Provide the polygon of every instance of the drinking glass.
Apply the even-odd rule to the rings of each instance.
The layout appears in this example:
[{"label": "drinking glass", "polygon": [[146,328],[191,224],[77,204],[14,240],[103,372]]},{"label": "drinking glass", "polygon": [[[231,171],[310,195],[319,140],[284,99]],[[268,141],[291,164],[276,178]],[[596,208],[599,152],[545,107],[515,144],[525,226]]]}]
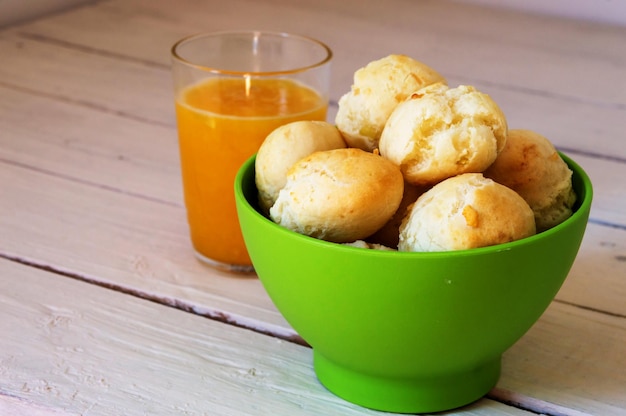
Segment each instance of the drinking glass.
[{"label": "drinking glass", "polygon": [[332,52],[329,47],[317,40],[293,34],[256,31],[199,33],[182,39],[173,45],[171,52],[179,146],[185,204],[192,245],[198,258],[210,265],[233,272],[249,272],[253,270],[238,223],[234,198],[234,179],[239,166],[256,152],[267,135],[281,125],[298,120],[326,120],[327,114]]}]

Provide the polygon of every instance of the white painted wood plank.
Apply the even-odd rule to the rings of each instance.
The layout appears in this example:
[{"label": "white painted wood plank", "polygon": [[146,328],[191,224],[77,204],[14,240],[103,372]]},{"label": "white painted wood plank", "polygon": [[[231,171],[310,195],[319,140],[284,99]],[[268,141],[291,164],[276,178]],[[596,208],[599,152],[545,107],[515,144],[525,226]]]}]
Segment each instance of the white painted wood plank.
[{"label": "white painted wood plank", "polygon": [[[503,362],[503,371],[506,375],[497,386],[507,391],[512,391],[522,395],[558,405],[576,403],[576,409],[588,415],[626,415],[626,320],[624,316],[612,316],[558,303],[553,303],[537,324],[515,345],[505,354]],[[567,415],[576,413],[563,412]]]},{"label": "white painted wood plank", "polygon": [[175,206],[183,206],[182,186],[176,128],[147,123],[90,107],[28,92],[0,86],[0,160],[8,161],[72,180],[82,182],[160,201]]},{"label": "white painted wood plank", "polygon": [[514,0],[456,0],[474,4],[487,5],[493,7],[502,7],[538,14],[544,14],[581,20],[587,20],[603,22],[613,24],[626,25],[626,3],[620,2],[604,2],[600,4],[591,2],[584,0],[553,0],[549,2],[541,0],[528,0],[521,2]]},{"label": "white painted wood plank", "polygon": [[[325,390],[317,380],[311,366],[311,349],[223,324],[115,292],[106,290],[0,259],[0,333],[12,335],[0,337],[0,410],[40,416],[73,415],[206,415],[372,415],[383,414],[347,403]],[[455,415],[530,415],[530,413],[483,398],[476,403],[448,414]]]},{"label": "white painted wood plank", "polygon": [[[461,5],[444,7],[438,3],[416,2],[378,10],[374,4],[368,5],[359,14],[346,19],[346,11],[354,4],[342,3],[289,6],[276,2],[228,2],[208,10],[206,4],[189,2],[172,7],[170,2],[153,2],[149,5],[130,2],[112,2],[47,19],[19,29],[20,45],[35,54],[42,48],[52,76],[62,61],[64,66],[81,57],[76,49],[93,56],[65,76],[43,82],[37,87],[50,91],[58,83],[72,81],[73,88],[57,86],[60,91],[84,91],[79,98],[84,102],[133,114],[151,120],[172,120],[170,80],[166,72],[169,65],[169,46],[179,37],[191,32],[252,26],[299,31],[327,40],[335,50],[333,97],[334,101],[349,88],[354,70],[371,60],[392,52],[408,53],[431,64],[449,78],[451,84],[473,84],[491,94],[504,109],[512,127],[536,129],[561,145],[587,151],[626,158],[626,147],[621,145],[626,109],[626,83],[622,75],[626,70],[626,51],[618,46],[626,42],[626,28],[622,29],[528,16]],[[19,59],[36,59],[17,53],[15,67],[5,69],[4,78],[20,85],[33,85],[30,77],[20,83],[21,74],[37,66]],[[138,66],[154,65],[155,79],[148,77],[141,82],[131,79]],[[114,59],[136,60],[112,71],[109,67]],[[137,105],[133,98],[148,95],[153,96],[142,105]],[[320,32],[321,21],[337,30]],[[108,83],[111,87],[106,91],[94,91],[94,87]],[[250,16],[232,13],[236,9],[250,10]],[[11,46],[5,45],[7,53],[15,53]],[[401,15],[390,10],[403,10]],[[133,93],[133,87],[143,89]]]},{"label": "white painted wood plank", "polygon": [[233,321],[245,326],[262,326],[261,330],[283,331],[289,328],[282,317],[276,310],[256,277],[226,274],[201,264],[194,256],[188,236],[185,213],[182,207],[165,204],[71,181],[22,167],[0,163],[0,254],[35,264],[53,268],[64,273],[154,299],[162,303]]},{"label": "white painted wood plank", "polygon": [[626,225],[626,181],[623,180],[626,178],[626,161],[617,160],[610,160],[602,158],[589,157],[584,155],[566,151],[563,153],[567,154],[581,166],[588,174],[593,186],[594,197],[592,202],[591,217],[593,221],[599,221],[621,226],[623,229]]},{"label": "white painted wood plank", "polygon": [[588,225],[580,250],[567,278],[556,297],[560,301],[618,316],[626,319],[626,254],[626,230],[597,225],[592,223]]},{"label": "white painted wood plank", "polygon": [[7,396],[0,393],[0,415],[23,416],[75,416],[63,410],[64,409],[53,408],[47,405],[38,405],[28,401],[15,397]]},{"label": "white painted wood plank", "polygon": [[60,12],[83,4],[87,1],[94,1],[92,0],[30,0],[27,2],[20,0],[3,0],[0,4],[0,27],[24,22],[30,19],[34,19],[48,14]]},{"label": "white painted wood plank", "polygon": [[[361,61],[366,62],[391,49],[402,49],[428,58],[427,60],[457,74],[526,88],[534,84],[537,89],[625,103],[626,86],[602,87],[603,80],[589,75],[603,73],[618,81],[626,63],[626,52],[620,46],[626,37],[626,28],[529,15],[442,1],[419,1],[370,2],[321,0],[314,2],[275,0],[261,2],[242,0],[212,4],[191,0],[178,2],[175,7],[166,0],[147,2],[112,1],[93,9],[85,8],[70,14],[40,21],[21,30],[80,43],[131,56],[167,63],[168,58],[161,47],[185,34],[199,31],[250,28],[304,32],[324,39],[338,51],[337,58],[339,62]],[[78,37],[87,26],[92,34],[88,39]],[[128,42],[113,42],[109,36],[124,37]],[[573,84],[580,88],[572,91]]]},{"label": "white painted wood plank", "polygon": [[13,57],[0,67],[0,84],[12,88],[38,95],[54,97],[58,100],[73,103],[123,117],[145,121],[156,125],[175,126],[173,92],[173,85],[169,67],[121,60],[115,57],[103,56],[87,51],[48,44],[0,33],[0,54]]},{"label": "white painted wood plank", "polygon": [[[23,167],[4,164],[0,170],[0,183],[6,184],[0,192],[0,253],[47,266],[90,280],[113,286],[164,302],[210,314],[221,313],[243,325],[289,334],[291,329],[276,310],[256,278],[240,278],[222,274],[200,264],[193,256],[188,239],[183,208],[160,203],[55,177]],[[568,289],[559,295],[560,299],[626,317],[626,305],[623,301],[626,290],[626,262],[622,259],[626,230],[590,224],[581,252],[566,284]]]},{"label": "white painted wood plank", "polygon": [[[0,310],[5,318],[0,321],[0,331],[14,336],[0,338],[0,372],[4,381],[0,393],[52,414],[59,408],[70,414],[113,414],[121,409],[126,414],[164,414],[177,410],[186,410],[192,414],[261,414],[265,411],[297,411],[289,414],[313,414],[337,407],[344,414],[375,414],[346,404],[326,392],[316,381],[310,365],[310,349],[218,323],[118,293],[57,276],[49,276],[47,272],[0,260]],[[626,399],[622,393],[626,387],[625,359],[626,321],[622,318],[612,317],[557,303],[552,305],[544,316],[521,341],[505,354],[502,379],[489,396],[501,399],[533,398],[528,403],[535,412],[558,409],[574,409],[562,414],[626,414]],[[484,400],[458,414],[524,414]],[[254,403],[240,400],[242,388]]]}]

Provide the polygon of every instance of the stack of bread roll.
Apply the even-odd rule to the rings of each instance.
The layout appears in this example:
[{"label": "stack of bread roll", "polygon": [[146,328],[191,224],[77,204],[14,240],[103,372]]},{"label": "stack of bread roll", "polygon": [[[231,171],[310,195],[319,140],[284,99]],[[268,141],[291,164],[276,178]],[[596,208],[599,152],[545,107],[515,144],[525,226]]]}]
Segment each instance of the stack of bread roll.
[{"label": "stack of bread roll", "polygon": [[509,130],[506,118],[499,106],[486,94],[471,86],[450,87],[444,77],[425,64],[403,55],[390,55],[356,70],[351,90],[341,97],[335,123],[299,121],[278,128],[267,137],[257,153],[255,171],[260,207],[273,221],[296,232],[327,241],[369,248],[405,251],[442,251],[468,249],[494,245],[525,238],[559,224],[571,215],[576,196],[572,188],[571,171],[548,139],[530,130]]}]

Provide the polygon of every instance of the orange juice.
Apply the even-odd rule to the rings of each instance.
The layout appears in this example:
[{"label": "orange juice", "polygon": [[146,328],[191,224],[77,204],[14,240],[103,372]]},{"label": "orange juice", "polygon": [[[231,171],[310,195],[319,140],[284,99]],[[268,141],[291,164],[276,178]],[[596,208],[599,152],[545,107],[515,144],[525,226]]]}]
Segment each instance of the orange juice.
[{"label": "orange juice", "polygon": [[327,104],[315,91],[289,79],[213,78],[188,87],[177,97],[176,108],[185,201],[193,246],[198,254],[219,263],[244,266],[251,264],[240,231],[234,200],[234,179],[239,166],[258,150],[261,143],[270,132],[281,125],[298,120],[326,120]]}]

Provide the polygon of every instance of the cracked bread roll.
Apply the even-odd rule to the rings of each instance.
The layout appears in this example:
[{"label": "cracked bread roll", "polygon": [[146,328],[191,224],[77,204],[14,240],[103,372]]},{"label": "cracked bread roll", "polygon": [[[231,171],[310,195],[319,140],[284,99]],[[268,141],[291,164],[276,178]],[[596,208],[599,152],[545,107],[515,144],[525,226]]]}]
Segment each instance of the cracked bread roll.
[{"label": "cracked bread roll", "polygon": [[279,127],[268,135],[258,150],[255,163],[255,179],[259,195],[259,203],[263,212],[267,214],[270,208],[275,202],[279,192],[286,184],[288,170],[297,161],[317,151],[327,150],[346,147],[345,141],[336,127],[329,123],[321,121],[295,121]]},{"label": "cracked bread roll", "polygon": [[576,200],[576,195],[572,187],[572,172],[560,156],[552,143],[545,137],[533,131],[520,129],[513,129],[509,131],[506,145],[496,160],[483,174],[488,177],[514,190],[525,199],[534,212],[538,231],[542,231],[559,224],[572,215],[572,208]]},{"label": "cracked bread roll", "polygon": [[432,84],[414,93],[406,100],[397,106],[390,116],[380,137],[379,148],[381,154],[400,166],[406,181],[416,185],[433,185],[447,178],[460,174],[482,172],[493,163],[505,144],[507,133],[507,124],[505,116],[497,104],[487,95],[470,86],[461,85],[453,89],[444,84]]},{"label": "cracked bread roll", "polygon": [[420,196],[405,218],[400,228],[398,251],[427,252],[469,249],[505,243],[524,238],[535,234],[536,230],[533,211],[521,196],[509,188],[485,177],[480,173],[467,173],[444,180]]},{"label": "cracked bread roll", "polygon": [[378,145],[379,138],[387,119],[395,107],[413,92],[425,86],[438,82],[446,82],[445,78],[428,66],[405,55],[392,54],[368,64],[354,73],[353,84],[350,91],[340,98],[335,122],[349,146],[372,152]]},{"label": "cracked bread roll", "polygon": [[391,162],[375,154],[352,148],[316,152],[298,161],[290,168],[285,187],[280,191],[276,203],[270,208],[270,218],[278,224],[299,233],[332,242],[345,243],[364,239],[378,230],[393,216],[402,199],[404,182],[400,170]]}]

